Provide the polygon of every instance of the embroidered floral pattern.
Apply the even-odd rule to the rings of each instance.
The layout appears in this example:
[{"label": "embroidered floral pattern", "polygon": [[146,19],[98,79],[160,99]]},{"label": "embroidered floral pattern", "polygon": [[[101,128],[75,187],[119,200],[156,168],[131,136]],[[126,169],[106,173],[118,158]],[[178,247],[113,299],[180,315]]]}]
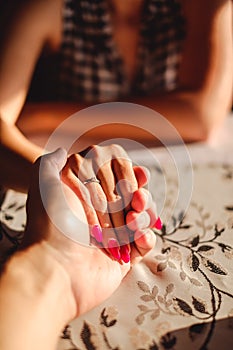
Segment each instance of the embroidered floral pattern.
[{"label": "embroidered floral pattern", "polygon": [[[168,269],[176,270],[181,281],[192,283],[196,287],[204,286],[209,289],[209,297],[207,301],[196,295],[191,295],[191,303],[181,298],[173,283],[168,284],[164,292],[157,284],[151,287],[142,281],[138,281],[137,284],[140,290],[145,293],[139,298],[145,303],[138,305],[140,312],[135,319],[136,323],[140,325],[145,321],[145,317],[150,315],[151,320],[157,319],[160,313],[174,315],[178,314],[187,317],[192,317],[200,321],[211,320],[211,326],[204,342],[203,349],[207,346],[213,334],[216,318],[221,309],[223,296],[233,299],[233,294],[227,290],[219,287],[212,278],[212,273],[226,278],[228,275],[227,263],[224,267],[218,260],[224,261],[223,254],[226,259],[231,260],[233,255],[233,249],[231,245],[224,243],[224,238],[225,228],[221,227],[217,224],[212,225],[207,221],[210,217],[210,213],[206,212],[202,206],[192,203],[191,207],[198,212],[199,218],[195,220],[196,233],[193,235],[188,234],[186,238],[180,240],[179,230],[189,230],[193,225],[188,223],[184,223],[183,213],[179,214],[178,218],[173,217],[174,228],[168,232],[165,224],[160,232],[155,230],[155,233],[162,242],[161,254],[155,255],[156,269],[149,269],[155,274],[164,274]],[[192,338],[197,329],[201,332],[202,328],[197,326],[190,327],[190,337]],[[197,278],[192,277],[187,271],[187,266],[192,274],[194,272]],[[187,258],[184,260],[184,249],[188,252]],[[175,339],[169,341],[171,346],[175,345]]]}]

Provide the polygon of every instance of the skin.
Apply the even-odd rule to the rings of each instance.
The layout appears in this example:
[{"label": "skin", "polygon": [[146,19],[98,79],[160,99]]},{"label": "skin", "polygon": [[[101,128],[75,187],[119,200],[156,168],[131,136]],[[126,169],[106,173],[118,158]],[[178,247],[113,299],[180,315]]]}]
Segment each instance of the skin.
[{"label": "skin", "polygon": [[[81,199],[90,227],[90,234],[95,237],[92,232],[92,228],[97,225],[101,227],[103,238],[100,244],[109,250],[114,241],[115,255],[127,263],[131,252],[130,240],[132,227],[139,232],[140,228],[153,227],[156,223],[157,218],[156,213],[156,206],[151,197],[148,191],[142,188],[148,182],[149,174],[144,167],[133,167],[127,153],[118,145],[114,145],[108,146],[92,146],[80,154],[71,155],[67,161],[62,173],[62,179],[74,192]],[[95,182],[91,182],[85,185],[82,183],[87,179],[94,177],[96,173],[100,183]],[[106,178],[106,174],[110,175]]]},{"label": "skin", "polygon": [[[41,0],[36,1],[26,0],[8,23],[3,41],[0,68],[0,110],[2,137],[2,143],[0,151],[2,164],[0,181],[6,186],[10,186],[23,191],[28,187],[31,165],[37,157],[42,154],[42,149],[28,140],[27,133],[34,130],[51,132],[65,118],[84,107],[84,104],[70,103],[63,101],[55,103],[25,104],[25,100],[35,65],[42,51],[53,52],[59,48],[61,37],[61,20],[60,16],[62,1],[54,0],[47,1]],[[182,0],[181,4],[185,15],[187,26],[187,34],[183,49],[183,57],[179,72],[180,89],[169,93],[159,94],[135,99],[133,95],[128,97],[127,101],[134,102],[147,106],[159,112],[173,124],[185,141],[194,141],[205,140],[213,136],[222,123],[230,108],[232,101],[233,56],[232,51],[232,0]],[[135,74],[135,54],[138,45],[140,16],[143,1],[135,1],[132,7],[132,0],[121,2],[115,0],[109,1],[114,28],[114,38],[124,61],[127,78],[132,81]],[[111,137],[127,137],[140,140],[146,144],[155,144],[155,139],[148,133],[132,127],[125,128],[122,136],[122,125],[115,126],[108,125],[98,128],[86,134],[80,144],[87,146],[90,142],[95,143]],[[167,135],[168,141],[171,136]]]},{"label": "skin", "polygon": [[[85,225],[72,227],[84,237],[90,237],[87,229],[88,223],[82,202],[74,192],[60,180],[60,172],[65,164],[67,155],[64,150],[60,149],[52,154],[44,156],[43,166],[39,159],[33,168],[32,177],[27,206],[27,214],[28,220],[22,249],[9,260],[0,279],[0,346],[1,350],[55,349],[61,331],[68,322],[98,305],[106,299],[117,289],[124,277],[130,270],[131,266],[141,260],[155,245],[155,235],[149,230],[139,233],[135,231],[134,240],[131,246],[130,262],[126,263],[118,262],[110,256],[105,249],[82,245],[69,239],[64,234],[72,229],[71,219],[74,211],[79,218]],[[47,210],[54,210],[57,216],[62,218],[64,224],[63,233],[55,226],[45,210],[41,200],[39,182],[39,168],[41,169],[40,176],[40,185],[46,188],[46,194]],[[66,200],[61,196],[61,189],[66,193]],[[67,209],[66,201],[69,203],[70,210]],[[14,335],[12,338],[12,329],[14,329]]]}]

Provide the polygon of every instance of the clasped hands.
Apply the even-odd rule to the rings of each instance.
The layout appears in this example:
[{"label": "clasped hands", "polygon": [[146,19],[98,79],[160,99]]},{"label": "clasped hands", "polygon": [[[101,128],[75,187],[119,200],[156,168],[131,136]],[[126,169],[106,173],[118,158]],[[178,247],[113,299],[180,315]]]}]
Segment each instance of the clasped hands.
[{"label": "clasped hands", "polygon": [[[67,159],[66,151],[59,149],[53,153],[44,156],[35,163],[27,204],[27,215],[28,219],[23,247],[30,246],[34,243],[41,242],[45,248],[57,263],[63,267],[67,274],[70,281],[76,309],[70,318],[72,318],[85,312],[97,305],[110,296],[119,285],[124,277],[130,269],[131,264],[137,262],[155,246],[155,235],[148,227],[161,228],[161,221],[156,215],[156,208],[150,194],[143,186],[148,182],[149,174],[147,170],[141,167],[133,166],[125,151],[118,145],[110,146],[93,146],[78,154],[72,155]],[[90,246],[82,244],[66,234],[70,231],[78,233],[86,237],[90,235]],[[80,223],[80,227],[74,227],[74,212]],[[54,218],[63,223],[62,229],[54,222]],[[41,201],[41,189],[46,192],[46,197]],[[98,181],[88,181],[97,177]]]}]

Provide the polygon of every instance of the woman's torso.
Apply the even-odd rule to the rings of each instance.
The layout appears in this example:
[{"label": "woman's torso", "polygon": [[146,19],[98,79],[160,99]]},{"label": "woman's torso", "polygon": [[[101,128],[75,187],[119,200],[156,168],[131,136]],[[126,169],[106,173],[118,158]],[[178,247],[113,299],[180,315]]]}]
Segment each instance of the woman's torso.
[{"label": "woman's torso", "polygon": [[[115,100],[129,96],[148,95],[154,92],[171,91],[177,87],[177,75],[181,54],[182,43],[184,36],[184,20],[179,2],[175,0],[149,0],[145,1],[141,18],[139,24],[133,22],[124,28],[121,24],[117,25],[112,22],[113,18],[109,6],[108,0],[64,0],[62,22],[62,31],[61,44],[54,63],[54,57],[50,57],[49,74],[45,73],[46,79],[50,76],[50,80],[47,84],[48,96],[51,92],[52,98],[67,100],[76,100],[89,103]],[[130,44],[127,49],[127,39]]]}]

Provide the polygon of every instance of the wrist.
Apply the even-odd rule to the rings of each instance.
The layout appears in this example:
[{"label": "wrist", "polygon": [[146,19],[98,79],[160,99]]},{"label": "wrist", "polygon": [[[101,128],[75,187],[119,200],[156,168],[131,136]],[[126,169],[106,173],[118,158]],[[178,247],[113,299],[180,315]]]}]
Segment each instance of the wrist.
[{"label": "wrist", "polygon": [[8,263],[1,279],[1,293],[0,312],[4,321],[1,326],[1,333],[11,340],[10,334],[13,330],[21,337],[27,333],[28,343],[35,343],[40,349],[40,343],[44,340],[48,347],[55,345],[60,332],[63,328],[76,314],[76,306],[71,286],[70,278],[60,263],[51,253],[51,247],[44,242],[34,245],[21,252],[15,254]]},{"label": "wrist", "polygon": [[64,325],[74,317],[76,313],[76,309],[70,278],[61,261],[59,252],[58,252],[46,242],[43,241],[31,246],[24,251],[26,255],[20,259],[24,259],[23,264],[27,265],[29,278],[32,279],[33,287],[33,296],[45,299],[50,302],[51,308],[55,307],[56,313],[60,310],[61,321]]}]

